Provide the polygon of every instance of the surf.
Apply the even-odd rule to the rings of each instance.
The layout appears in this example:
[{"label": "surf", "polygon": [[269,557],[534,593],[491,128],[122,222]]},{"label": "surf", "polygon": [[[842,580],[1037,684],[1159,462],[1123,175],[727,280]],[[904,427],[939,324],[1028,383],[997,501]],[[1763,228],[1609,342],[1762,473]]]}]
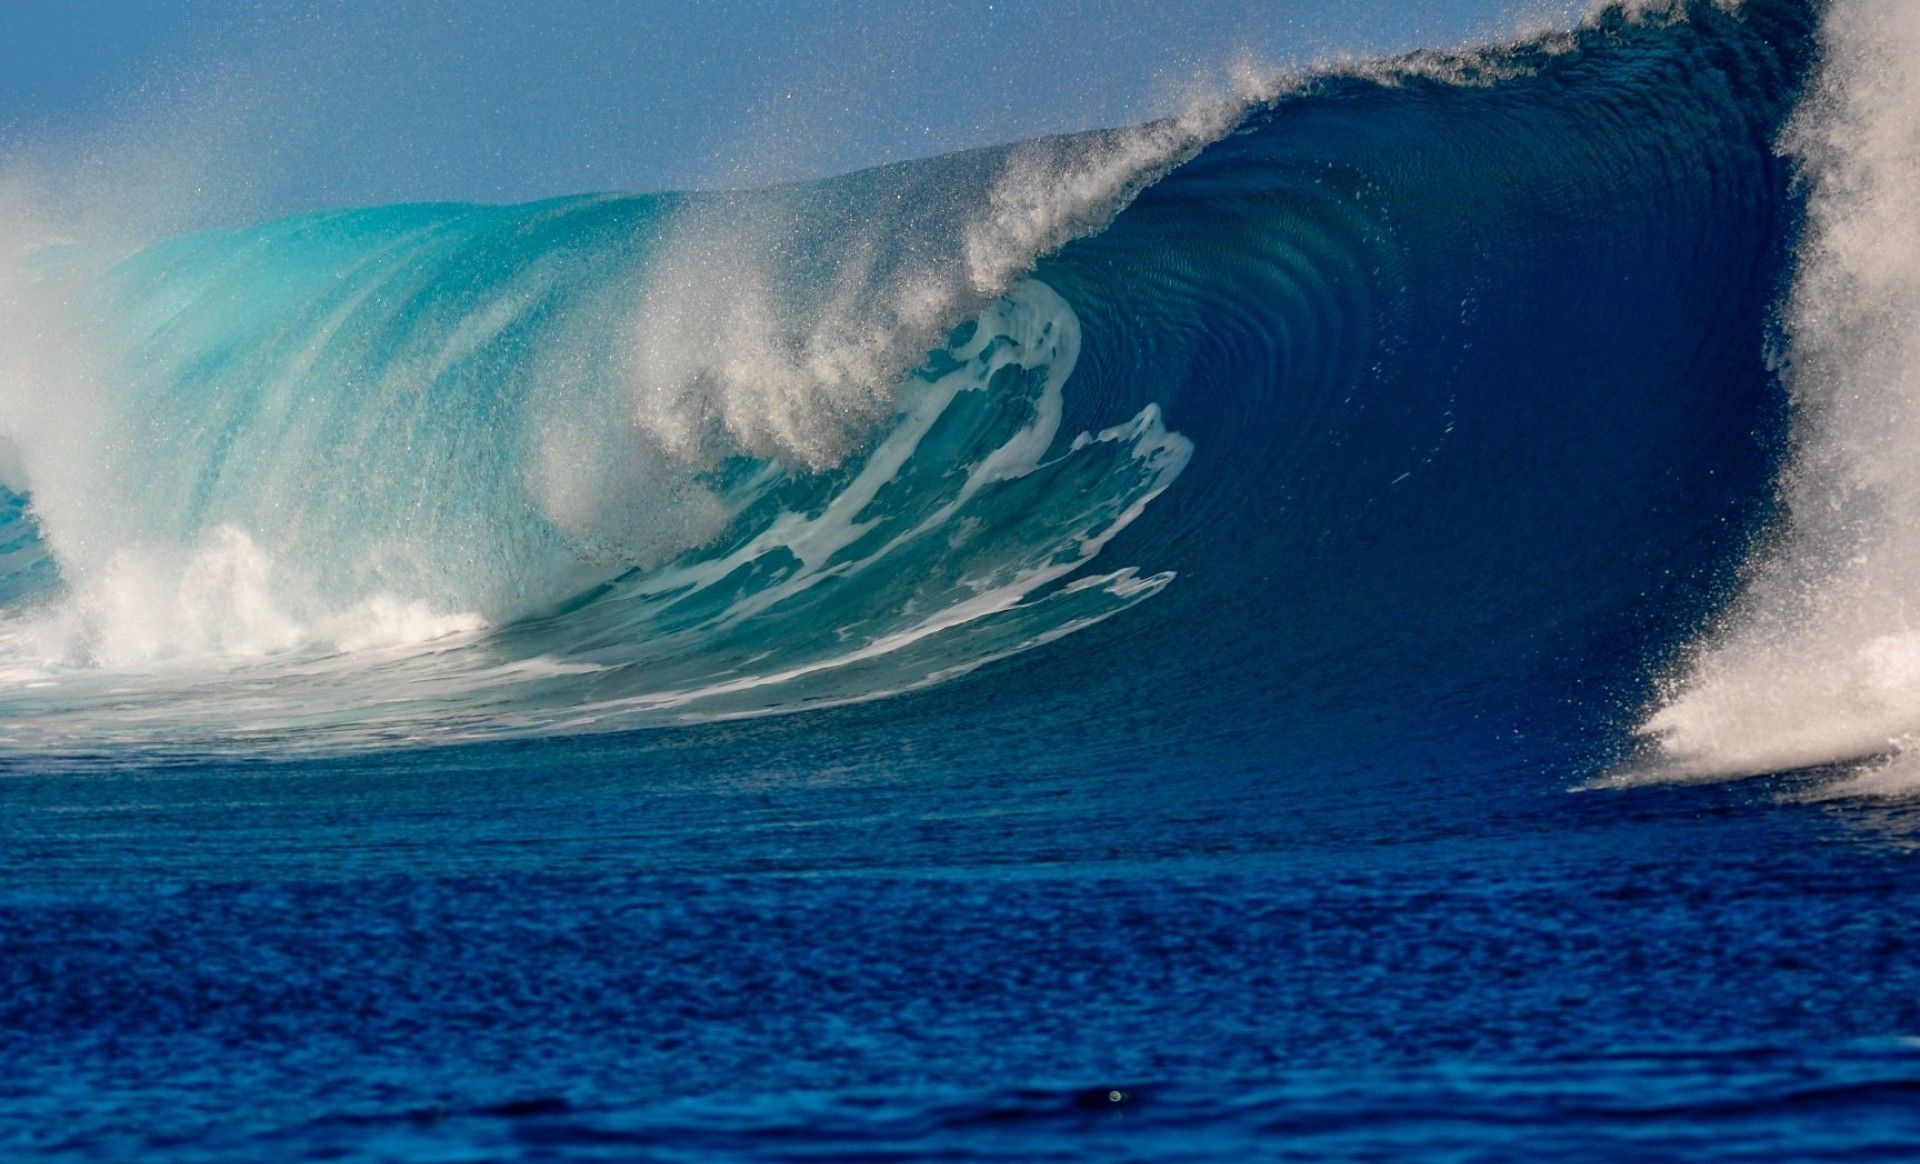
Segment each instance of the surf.
[{"label": "surf", "polygon": [[98,239],[37,209],[9,212],[0,426],[11,447],[0,742],[24,754],[329,752],[726,720],[933,692],[1017,668],[1035,685],[1152,691],[1243,724],[1270,749],[1380,710],[1444,733],[1479,691],[1544,706],[1585,684],[1572,737],[1595,764],[1700,628],[1727,605],[1767,516],[1789,424],[1768,352],[1800,235],[1792,165],[1775,151],[1815,52],[1812,5],[1757,1],[1601,8],[1574,29],[1482,48],[1240,80],[1160,122],[968,152],[768,190],[576,197],[520,206],[412,205],[333,211],[178,236]]}]

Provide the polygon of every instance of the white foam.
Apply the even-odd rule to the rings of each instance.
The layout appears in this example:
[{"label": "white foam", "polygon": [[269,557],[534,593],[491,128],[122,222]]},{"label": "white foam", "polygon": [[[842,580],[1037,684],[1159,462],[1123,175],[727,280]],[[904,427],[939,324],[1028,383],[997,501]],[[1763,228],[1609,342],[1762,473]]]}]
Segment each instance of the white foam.
[{"label": "white foam", "polygon": [[438,612],[424,603],[380,593],[343,612],[323,616],[315,622],[309,635],[315,640],[347,653],[386,649],[405,649],[458,636],[475,634],[486,629],[487,623],[478,613],[466,611]]},{"label": "white foam", "polygon": [[[1821,35],[1822,65],[1783,142],[1799,160],[1810,190],[1809,215],[1784,321],[1791,345],[1782,370],[1796,410],[1793,461],[1781,485],[1789,516],[1783,539],[1759,558],[1739,604],[1698,643],[1667,683],[1661,704],[1640,729],[1653,747],[1631,775],[1655,778],[1727,777],[1847,761],[1906,748],[1920,723],[1920,115],[1920,7],[1903,0],[1844,0],[1829,7]],[[1881,770],[1881,787],[1901,782],[1905,765]]]},{"label": "white foam", "polygon": [[303,595],[303,588],[281,570],[243,529],[222,523],[185,549],[144,545],[123,546],[48,606],[14,614],[0,636],[0,668],[13,677],[80,667],[112,671],[144,670],[185,662],[230,662],[263,658],[301,649],[335,652],[411,646],[484,628],[484,621],[470,612],[436,612],[419,603],[379,593],[345,610],[327,610]]},{"label": "white foam", "polygon": [[[1682,20],[1686,19],[1695,0],[1595,0],[1584,16],[1582,22],[1587,27],[1594,27],[1607,15],[1618,12],[1631,21],[1644,22]],[[1725,12],[1737,12],[1744,6],[1744,0],[1698,0]]]},{"label": "white foam", "polygon": [[[675,596],[722,584],[772,553],[790,554],[797,564],[789,574],[756,593],[735,598],[702,635],[740,626],[824,583],[883,567],[893,554],[922,539],[947,534],[956,548],[971,535],[961,514],[981,491],[1044,469],[1062,420],[1062,386],[1075,368],[1080,342],[1079,321],[1065,301],[1039,281],[1026,281],[983,312],[972,340],[952,351],[958,365],[934,382],[915,381],[895,426],[820,512],[782,514],[754,538],[719,558],[667,570],[647,580],[644,589]],[[1050,597],[1047,590],[1085,565],[1174,481],[1192,456],[1191,441],[1164,428],[1158,408],[1150,405],[1131,421],[1070,440],[1062,461],[1097,445],[1117,445],[1142,466],[1145,482],[1122,509],[1101,521],[1090,512],[1085,533],[1017,565],[987,565],[960,585],[965,594],[920,613],[903,608],[888,629],[864,641],[855,636],[840,649],[786,665],[758,656],[738,671],[579,707],[561,725],[567,730],[601,729],[641,714],[699,707],[698,719],[760,714],[782,707],[781,691],[904,653],[931,639],[1020,610],[1096,591],[1111,597],[1087,617],[1071,618],[1005,649],[956,653],[954,663],[899,685],[827,696],[830,686],[808,697],[817,704],[882,698],[963,674],[996,659],[1055,640],[1165,587],[1172,574],[1140,579],[1132,568],[1068,583]],[[969,467],[964,483],[942,504],[855,558],[848,553],[873,530],[870,508],[883,489],[895,482],[930,430],[960,393],[981,390],[1008,366],[1043,369],[1045,378],[1026,424]],[[752,693],[765,701],[750,711],[727,710],[724,701]]]},{"label": "white foam", "polygon": [[1102,133],[1036,140],[1014,150],[990,189],[987,211],[967,224],[963,248],[969,287],[978,295],[996,295],[1030,268],[1035,258],[1058,249],[1071,239],[1103,228],[1146,186],[1229,131],[1253,104],[1273,98],[1282,83],[1280,75],[1241,61],[1230,71],[1230,88],[1224,93],[1191,95],[1176,116]]},{"label": "white foam", "polygon": [[[699,465],[736,451],[825,469],[838,463],[896,408],[902,373],[939,345],[945,333],[1009,289],[1040,260],[1073,239],[1105,227],[1141,189],[1230,130],[1252,103],[1273,97],[1283,79],[1248,65],[1232,70],[1229,91],[1194,94],[1177,115],[1130,128],[1041,139],[996,154],[986,186],[946,212],[906,221],[882,200],[867,220],[820,229],[818,193],[803,187],[769,194],[718,197],[685,206],[649,267],[637,297],[628,362],[635,427],[668,456]],[[902,198],[951,200],[955,191],[912,189]]]}]

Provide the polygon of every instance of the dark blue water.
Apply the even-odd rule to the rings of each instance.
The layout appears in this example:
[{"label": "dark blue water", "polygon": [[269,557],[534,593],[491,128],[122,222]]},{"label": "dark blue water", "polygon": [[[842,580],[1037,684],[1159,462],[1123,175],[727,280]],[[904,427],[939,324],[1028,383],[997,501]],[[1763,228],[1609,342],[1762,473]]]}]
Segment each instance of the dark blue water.
[{"label": "dark blue water", "polygon": [[1902,907],[1912,885],[1912,813],[1833,813],[1775,802],[1768,786],[1571,794],[1551,770],[1489,770],[1472,790],[1396,764],[1301,782],[1283,773],[1078,763],[1062,739],[994,743],[988,729],[955,727],[938,750],[909,743],[892,706],[763,724],[724,738],[699,732],[312,767],[10,778],[5,786],[4,1138],[10,1155],[128,1159],[867,1158],[1132,1159],[1902,1158],[1920,1129],[1920,969]]},{"label": "dark blue water", "polygon": [[[1675,653],[1730,601],[1754,549],[1774,535],[1795,417],[1776,375],[1803,196],[1774,144],[1814,61],[1814,6],[1751,0],[1738,17],[1698,4],[1684,23],[1603,17],[1575,38],[1325,75],[1247,110],[1227,136],[1149,170],[1115,219],[1043,256],[1008,298],[955,292],[973,321],[935,343],[895,412],[834,380],[809,389],[832,406],[760,428],[697,344],[698,423],[604,411],[625,350],[598,328],[638,285],[666,316],[677,216],[715,215],[733,234],[777,219],[775,314],[826,310],[817,283],[848,228],[897,205],[876,285],[927,275],[1017,153],[988,151],[757,196],[569,200],[533,208],[381,208],[166,243],[117,268],[87,302],[137,368],[92,478],[21,441],[34,494],[10,501],[5,596],[24,625],[80,628],[38,679],[9,631],[0,719],[0,1158],[102,1160],[1863,1160],[1920,1155],[1920,970],[1903,907],[1920,880],[1920,810],[1909,801],[1812,800],[1830,771],[1729,783],[1584,790],[1621,763]],[[332,621],[363,588],[418,581],[487,627],[361,649],[283,628]],[[102,594],[173,568],[155,542],[200,555],[149,612],[162,624],[246,626],[273,649],[211,667],[159,632],[133,664]],[[574,407],[685,477],[568,475],[537,442]],[[307,555],[312,593],[268,618],[251,583]],[[563,423],[563,468],[628,463]]]}]

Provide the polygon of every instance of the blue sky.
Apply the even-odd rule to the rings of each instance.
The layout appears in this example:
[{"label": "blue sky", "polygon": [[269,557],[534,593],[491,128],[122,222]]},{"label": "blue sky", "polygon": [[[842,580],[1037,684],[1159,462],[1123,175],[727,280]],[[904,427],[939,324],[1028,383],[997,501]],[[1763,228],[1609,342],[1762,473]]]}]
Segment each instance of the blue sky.
[{"label": "blue sky", "polygon": [[1152,115],[1244,53],[1270,63],[1298,63],[1341,51],[1379,53],[1420,45],[1449,45],[1510,29],[1523,16],[1565,16],[1573,0],[871,0],[693,0],[591,4],[561,0],[436,0],[268,5],[221,0],[8,0],[0,10],[0,142],[44,144],[87,129],[136,137],[152,127],[208,122],[208,135],[240,136],[274,186],[266,201],[283,208],[430,198],[513,200],[597,189],[645,189],[770,181]]}]

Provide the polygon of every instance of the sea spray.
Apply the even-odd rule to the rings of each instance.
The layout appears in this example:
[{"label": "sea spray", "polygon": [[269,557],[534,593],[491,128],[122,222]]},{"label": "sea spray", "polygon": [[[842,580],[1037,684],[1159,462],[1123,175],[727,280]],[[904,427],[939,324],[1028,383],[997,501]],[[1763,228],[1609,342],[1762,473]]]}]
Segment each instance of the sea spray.
[{"label": "sea spray", "polygon": [[[1920,724],[1920,343],[1920,249],[1911,229],[1920,213],[1920,11],[1897,0],[1845,0],[1830,7],[1821,32],[1821,69],[1780,144],[1798,160],[1809,203],[1792,291],[1785,307],[1783,372],[1794,406],[1794,452],[1781,486],[1785,525],[1756,558],[1745,593],[1686,656],[1660,706],[1641,729],[1654,750],[1634,775],[1671,778],[1740,776],[1851,760],[1906,748]],[[1881,789],[1899,784],[1882,770],[1874,779]]]}]

